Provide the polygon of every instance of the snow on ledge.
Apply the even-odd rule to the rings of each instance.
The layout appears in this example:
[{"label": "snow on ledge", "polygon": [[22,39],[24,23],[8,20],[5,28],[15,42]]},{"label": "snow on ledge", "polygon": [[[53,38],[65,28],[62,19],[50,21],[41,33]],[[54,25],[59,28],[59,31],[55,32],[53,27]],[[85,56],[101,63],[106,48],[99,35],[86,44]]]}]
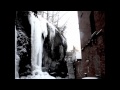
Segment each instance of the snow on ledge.
[{"label": "snow on ledge", "polygon": [[15,78],[18,79],[57,79],[55,77],[51,76],[45,72],[43,73],[45,74],[32,75],[28,75],[27,77],[23,76],[20,78]]},{"label": "snow on ledge", "polygon": [[15,79],[56,79],[56,78],[48,74],[48,72],[42,72],[38,69],[37,69],[33,71],[32,74],[33,75],[23,76],[20,78],[16,77]]},{"label": "snow on ledge", "polygon": [[81,78],[84,79],[99,79],[95,77],[83,77],[85,78]]}]

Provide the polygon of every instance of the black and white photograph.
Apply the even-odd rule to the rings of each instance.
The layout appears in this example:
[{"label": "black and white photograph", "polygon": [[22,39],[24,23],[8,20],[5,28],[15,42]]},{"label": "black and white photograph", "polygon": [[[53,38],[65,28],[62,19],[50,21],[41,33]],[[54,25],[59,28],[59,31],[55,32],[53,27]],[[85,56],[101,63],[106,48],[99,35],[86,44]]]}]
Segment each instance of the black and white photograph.
[{"label": "black and white photograph", "polygon": [[16,11],[15,24],[15,79],[100,79],[105,78],[105,37],[104,33],[105,25],[105,11]]}]

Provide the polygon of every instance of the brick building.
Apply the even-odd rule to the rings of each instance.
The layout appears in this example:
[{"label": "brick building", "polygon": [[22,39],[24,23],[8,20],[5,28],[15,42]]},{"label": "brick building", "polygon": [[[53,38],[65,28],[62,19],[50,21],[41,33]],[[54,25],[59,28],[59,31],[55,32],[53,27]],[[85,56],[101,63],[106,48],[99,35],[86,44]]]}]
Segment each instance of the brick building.
[{"label": "brick building", "polygon": [[[76,74],[77,75],[79,76],[76,76],[77,79],[84,77],[84,73],[87,73],[87,76],[93,77],[97,75],[101,76],[103,79],[105,76],[105,50],[104,52],[105,48],[105,41],[104,39],[105,35],[104,30],[105,32],[105,12],[103,11],[78,11],[79,25],[80,32],[81,36],[80,38],[81,38],[82,57],[82,60],[80,61],[79,62],[76,66],[78,68],[79,68]],[[78,73],[79,71],[79,74]]]}]

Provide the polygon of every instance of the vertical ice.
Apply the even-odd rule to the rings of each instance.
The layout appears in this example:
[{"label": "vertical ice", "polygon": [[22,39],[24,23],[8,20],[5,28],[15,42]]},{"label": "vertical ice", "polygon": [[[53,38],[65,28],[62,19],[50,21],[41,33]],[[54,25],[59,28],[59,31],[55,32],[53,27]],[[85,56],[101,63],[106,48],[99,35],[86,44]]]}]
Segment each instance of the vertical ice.
[{"label": "vertical ice", "polygon": [[18,71],[19,58],[19,56],[17,54],[17,36],[16,25],[15,27],[15,79],[18,79],[19,78]]},{"label": "vertical ice", "polygon": [[[47,78],[43,76],[46,75],[48,74],[43,73],[42,70],[42,59],[43,45],[44,39],[43,41],[42,35],[43,33],[44,38],[46,37],[48,33],[47,30],[47,21],[40,16],[38,14],[38,17],[39,18],[35,17],[33,12],[30,12],[29,16],[28,17],[31,27],[31,49],[32,47],[31,52],[31,58],[33,70],[32,71],[34,77],[37,71],[37,74],[41,75],[41,78]],[[37,77],[36,75],[36,78],[40,78],[39,76]],[[54,36],[52,34],[52,36],[50,35],[51,36],[50,38]],[[54,29],[53,32],[54,33],[55,33]],[[53,78],[52,76],[51,78]]]}]

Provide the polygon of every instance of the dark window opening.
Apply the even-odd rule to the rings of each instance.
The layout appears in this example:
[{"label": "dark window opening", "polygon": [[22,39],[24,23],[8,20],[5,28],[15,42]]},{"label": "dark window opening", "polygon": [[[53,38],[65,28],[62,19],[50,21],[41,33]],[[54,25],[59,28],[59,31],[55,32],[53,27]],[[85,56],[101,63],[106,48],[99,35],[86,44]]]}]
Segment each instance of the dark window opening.
[{"label": "dark window opening", "polygon": [[92,34],[96,31],[95,24],[94,15],[94,11],[91,11],[90,18],[91,31],[91,35]]}]

